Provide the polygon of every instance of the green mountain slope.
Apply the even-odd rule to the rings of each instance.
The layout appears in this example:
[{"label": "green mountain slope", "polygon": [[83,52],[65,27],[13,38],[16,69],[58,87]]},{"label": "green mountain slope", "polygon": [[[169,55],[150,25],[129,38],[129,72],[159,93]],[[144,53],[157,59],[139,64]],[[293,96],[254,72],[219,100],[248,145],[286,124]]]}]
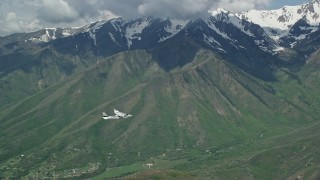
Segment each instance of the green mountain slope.
[{"label": "green mountain slope", "polygon": [[[288,172],[279,177],[280,172],[266,176],[272,169],[264,168],[264,158],[274,154],[285,152],[297,146],[300,142],[291,132],[317,122],[320,111],[320,101],[316,98],[319,85],[317,71],[310,65],[299,71],[293,72],[286,69],[274,70],[278,81],[266,82],[258,79],[216,56],[210,51],[199,49],[189,63],[165,70],[156,61],[165,57],[153,52],[140,50],[123,52],[110,57],[88,58],[89,68],[79,68],[64,76],[59,65],[55,70],[47,71],[44,80],[48,86],[28,91],[31,96],[23,95],[0,108],[0,177],[4,178],[75,177],[91,177],[100,174],[97,178],[119,176],[147,170],[145,163],[153,163],[155,168],[174,169],[178,171],[148,171],[140,176],[145,177],[159,176],[164,178],[174,176],[202,178],[203,170],[222,178],[229,178],[230,172],[235,172],[245,178],[239,168],[224,170],[229,160],[233,162],[240,158],[245,157],[244,167],[256,178],[263,177],[288,178],[294,172],[301,172],[293,167],[277,167]],[[133,118],[106,121],[101,118],[102,112],[112,113],[113,108],[133,114]],[[313,134],[305,143],[311,150],[307,152],[312,154],[317,147]],[[17,81],[18,86],[25,82],[34,82],[34,79],[27,81],[23,78],[31,78],[36,70],[32,70],[31,76],[20,76],[22,81]],[[17,92],[4,88],[11,98]],[[288,143],[278,147],[283,143],[278,137],[288,138]],[[270,166],[277,164],[276,159],[272,159],[266,164]],[[299,135],[308,136],[309,131],[299,131]],[[318,162],[315,158],[312,168],[316,168]],[[307,160],[310,156],[299,156],[302,160]],[[317,171],[305,169],[305,172],[316,173]],[[317,58],[310,59],[310,63],[316,63]],[[18,74],[19,71],[15,71],[9,75]],[[38,84],[26,87],[36,88]],[[10,85],[16,81],[8,80]],[[191,169],[193,173],[185,173]],[[73,57],[64,59],[70,61]],[[270,146],[279,148],[273,150]],[[116,169],[123,166],[122,170]],[[284,159],[290,158],[284,155]],[[58,53],[55,57],[60,57]]]}]

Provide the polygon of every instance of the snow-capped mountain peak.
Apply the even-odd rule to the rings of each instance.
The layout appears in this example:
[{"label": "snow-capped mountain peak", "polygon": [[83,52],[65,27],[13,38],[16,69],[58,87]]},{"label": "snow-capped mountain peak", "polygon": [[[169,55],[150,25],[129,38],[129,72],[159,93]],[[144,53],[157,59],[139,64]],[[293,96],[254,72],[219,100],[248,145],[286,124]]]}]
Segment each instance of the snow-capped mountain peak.
[{"label": "snow-capped mountain peak", "polygon": [[172,20],[170,21],[169,21],[167,25],[164,28],[164,29],[167,33],[168,34],[164,36],[158,41],[161,42],[162,42],[174,36],[178,33],[183,29],[184,29],[186,25],[187,25],[189,21],[187,20],[188,21],[182,20]]},{"label": "snow-capped mountain peak", "polygon": [[302,18],[306,19],[310,25],[317,26],[320,24],[320,5],[319,0],[315,0],[310,3],[300,5],[296,6],[285,6],[282,8],[274,10],[252,10],[245,12],[236,14],[237,16],[259,25],[264,28],[267,33],[271,37],[275,40],[279,40],[281,38],[288,35],[291,27]]},{"label": "snow-capped mountain peak", "polygon": [[314,0],[313,2],[296,6],[285,6],[282,8],[274,10],[253,10],[242,13],[238,13],[238,16],[242,16],[241,17],[260,25],[260,26],[265,27],[277,28],[283,30],[289,29],[290,27],[300,19],[304,17],[308,19],[311,24],[317,24],[317,26],[320,22],[320,16],[319,18],[320,9],[320,5],[319,0]]},{"label": "snow-capped mountain peak", "polygon": [[88,47],[92,47],[96,52],[106,54],[115,51],[130,50],[154,47],[161,43],[170,42],[171,37],[174,40],[184,37],[194,39],[201,42],[213,50],[225,53],[231,52],[235,49],[239,50],[244,49],[257,48],[267,53],[272,54],[276,53],[285,49],[294,47],[311,36],[315,36],[319,32],[320,16],[320,0],[313,0],[312,2],[296,6],[285,6],[282,8],[274,10],[253,10],[241,13],[234,13],[222,8],[208,11],[209,18],[186,21],[154,18],[147,17],[129,20],[118,18],[106,21],[97,21],[81,27],[71,28],[49,28],[38,31],[27,36],[22,40],[38,43],[48,42],[65,38],[71,36],[70,41],[77,40],[73,47],[80,47],[84,41],[89,43]]},{"label": "snow-capped mountain peak", "polygon": [[133,23],[128,23],[128,26],[126,28],[126,35],[125,35],[127,39],[129,49],[132,44],[132,40],[135,39],[141,40],[141,34],[145,28],[149,26],[151,22],[151,18],[144,18],[131,22]]}]

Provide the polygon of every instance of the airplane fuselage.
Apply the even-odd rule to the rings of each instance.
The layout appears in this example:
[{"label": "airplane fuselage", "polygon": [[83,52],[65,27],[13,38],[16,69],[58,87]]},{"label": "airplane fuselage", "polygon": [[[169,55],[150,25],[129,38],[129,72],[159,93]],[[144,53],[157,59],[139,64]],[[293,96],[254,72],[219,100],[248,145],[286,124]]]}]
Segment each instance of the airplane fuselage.
[{"label": "airplane fuselage", "polygon": [[111,119],[120,119],[120,117],[116,116],[103,116],[102,118],[106,120]]}]

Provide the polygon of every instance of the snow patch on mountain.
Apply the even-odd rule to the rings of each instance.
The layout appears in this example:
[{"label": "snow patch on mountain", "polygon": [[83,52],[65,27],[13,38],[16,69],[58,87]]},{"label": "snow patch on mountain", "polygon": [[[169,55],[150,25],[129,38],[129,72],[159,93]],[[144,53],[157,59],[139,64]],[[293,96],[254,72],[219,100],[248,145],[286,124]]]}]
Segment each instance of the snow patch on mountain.
[{"label": "snow patch on mountain", "polygon": [[96,31],[102,27],[107,21],[103,20],[100,21],[98,21],[92,24],[91,24],[87,30],[88,33],[89,31],[89,36],[93,39],[95,47],[97,45],[96,42]]},{"label": "snow patch on mountain", "polygon": [[[80,27],[64,28],[45,28],[44,30],[40,30],[39,33],[42,31],[44,31],[41,35],[37,35],[29,39],[27,39],[35,43],[40,43],[47,42],[60,38],[62,38],[75,35],[76,34],[83,32],[88,31],[88,25],[85,26]],[[37,33],[36,31],[35,33]]]},{"label": "snow patch on mountain", "polygon": [[269,53],[279,52],[279,49],[283,49],[277,44],[269,39],[269,35],[265,32],[259,31],[256,26],[256,24],[243,18],[240,14],[234,14],[224,9],[220,8],[216,10],[210,10],[209,12],[211,16],[211,18],[210,19],[206,21],[209,27],[226,39],[230,39],[230,44],[237,48],[245,49],[244,47],[240,45],[238,41],[234,38],[234,34],[230,35],[215,25],[216,24],[222,22],[233,25],[236,28],[240,30],[245,34],[254,39],[254,43],[262,50]]},{"label": "snow patch on mountain", "polygon": [[313,26],[318,26],[320,23],[320,4],[318,0],[312,1],[314,2],[296,6],[284,6],[283,8],[274,10],[251,10],[246,12],[235,14],[239,17],[259,25],[263,28],[269,36],[275,40],[278,40],[285,36],[287,36],[291,27],[299,20],[305,17],[309,24]]},{"label": "snow patch on mountain", "polygon": [[286,50],[285,49],[284,47],[277,46],[279,47],[276,47],[272,50],[276,53],[282,51]]},{"label": "snow patch on mountain", "polygon": [[56,32],[56,28],[46,28],[45,31],[46,32],[38,37],[33,37],[29,39],[31,41],[37,43],[44,42],[48,42],[52,40],[56,39],[55,32]]},{"label": "snow patch on mountain", "polygon": [[269,53],[272,53],[272,51],[273,50],[277,48],[272,47],[271,49],[273,49],[271,51],[270,48],[266,44],[265,40],[255,40],[255,44],[262,50]]},{"label": "snow patch on mountain", "polygon": [[116,44],[121,47],[121,46],[116,40],[113,34],[109,32],[110,33],[108,33],[112,41]]},{"label": "snow patch on mountain", "polygon": [[69,29],[64,29],[62,33],[62,34],[65,38],[67,36],[71,36],[72,35],[72,31]]},{"label": "snow patch on mountain", "polygon": [[222,48],[221,44],[215,39],[213,38],[215,37],[208,36],[204,34],[203,33],[204,38],[204,42],[209,46],[214,49],[216,49],[224,53],[228,53],[223,49]]},{"label": "snow patch on mountain", "polygon": [[218,41],[213,38],[215,37],[208,36],[204,34],[203,33],[204,37],[204,41],[208,44],[210,44],[210,45],[214,43],[219,46],[221,47],[221,45]]},{"label": "snow patch on mountain", "polygon": [[171,20],[169,24],[165,27],[164,26],[164,30],[170,35],[165,36],[160,38],[159,42],[162,42],[174,36],[178,33],[183,29],[184,29],[186,25],[189,21],[179,20]]},{"label": "snow patch on mountain", "polygon": [[218,8],[217,10],[210,10],[208,11],[210,15],[216,19],[216,20],[228,23],[233,25],[242,31],[246,34],[250,36],[255,36],[248,30],[249,29],[245,30],[245,25],[243,23],[242,19],[237,16],[237,15],[230,12],[222,8]]},{"label": "snow patch on mountain", "polygon": [[95,33],[98,29],[99,29],[108,21],[104,20],[99,20],[101,21],[98,21],[91,25],[90,29],[88,30]]},{"label": "snow patch on mountain", "polygon": [[319,30],[319,28],[317,27],[312,26],[310,27],[299,27],[299,31],[300,30],[304,32],[300,34],[295,34],[290,31],[290,32],[287,36],[286,38],[290,38],[295,40],[294,41],[290,43],[290,47],[293,48],[296,44],[297,46],[298,42],[308,38],[310,34],[315,32]]},{"label": "snow patch on mountain", "polygon": [[224,38],[227,39],[231,41],[233,41],[228,35],[228,34],[219,30],[215,25],[212,20],[213,19],[208,19],[205,21],[209,28],[210,28],[218,34]]},{"label": "snow patch on mountain", "polygon": [[130,48],[132,44],[132,40],[135,39],[141,40],[141,34],[145,28],[149,26],[150,24],[151,19],[149,18],[144,18],[136,21],[132,24],[129,24],[126,29],[125,32],[126,30],[125,38],[126,36],[128,48]]},{"label": "snow patch on mountain", "polygon": [[125,22],[125,21],[120,18],[117,18],[110,20],[111,25],[112,25],[116,32],[118,32],[122,33],[123,32],[122,27]]}]

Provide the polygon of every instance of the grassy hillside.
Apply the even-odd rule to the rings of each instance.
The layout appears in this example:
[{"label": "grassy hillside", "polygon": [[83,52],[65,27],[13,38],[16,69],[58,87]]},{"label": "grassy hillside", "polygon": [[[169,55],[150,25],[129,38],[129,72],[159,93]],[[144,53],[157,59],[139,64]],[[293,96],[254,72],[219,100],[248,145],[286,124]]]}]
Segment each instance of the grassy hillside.
[{"label": "grassy hillside", "polygon": [[[128,178],[150,177],[161,178],[205,178],[230,179],[238,177],[244,179],[273,178],[277,179],[290,178],[301,174],[306,177],[318,177],[319,173],[317,169],[319,165],[317,153],[318,147],[315,130],[320,111],[320,101],[316,98],[319,85],[315,69],[306,69],[295,72],[284,69],[275,72],[278,82],[265,82],[250,75],[228,63],[206,50],[199,50],[191,61],[183,66],[164,71],[158,63],[156,55],[143,51],[132,51],[120,53],[107,58],[101,57],[86,70],[79,70],[56,81],[49,86],[33,92],[31,96],[0,108],[0,177],[27,178],[63,177],[75,178],[80,177],[85,178],[94,176],[98,179],[129,175]],[[112,113],[113,108],[133,114],[133,118],[114,120],[104,120],[100,117],[102,112]],[[150,170],[146,164],[153,164]],[[305,163],[299,165],[298,161]],[[309,162],[310,166],[304,164]]]}]

